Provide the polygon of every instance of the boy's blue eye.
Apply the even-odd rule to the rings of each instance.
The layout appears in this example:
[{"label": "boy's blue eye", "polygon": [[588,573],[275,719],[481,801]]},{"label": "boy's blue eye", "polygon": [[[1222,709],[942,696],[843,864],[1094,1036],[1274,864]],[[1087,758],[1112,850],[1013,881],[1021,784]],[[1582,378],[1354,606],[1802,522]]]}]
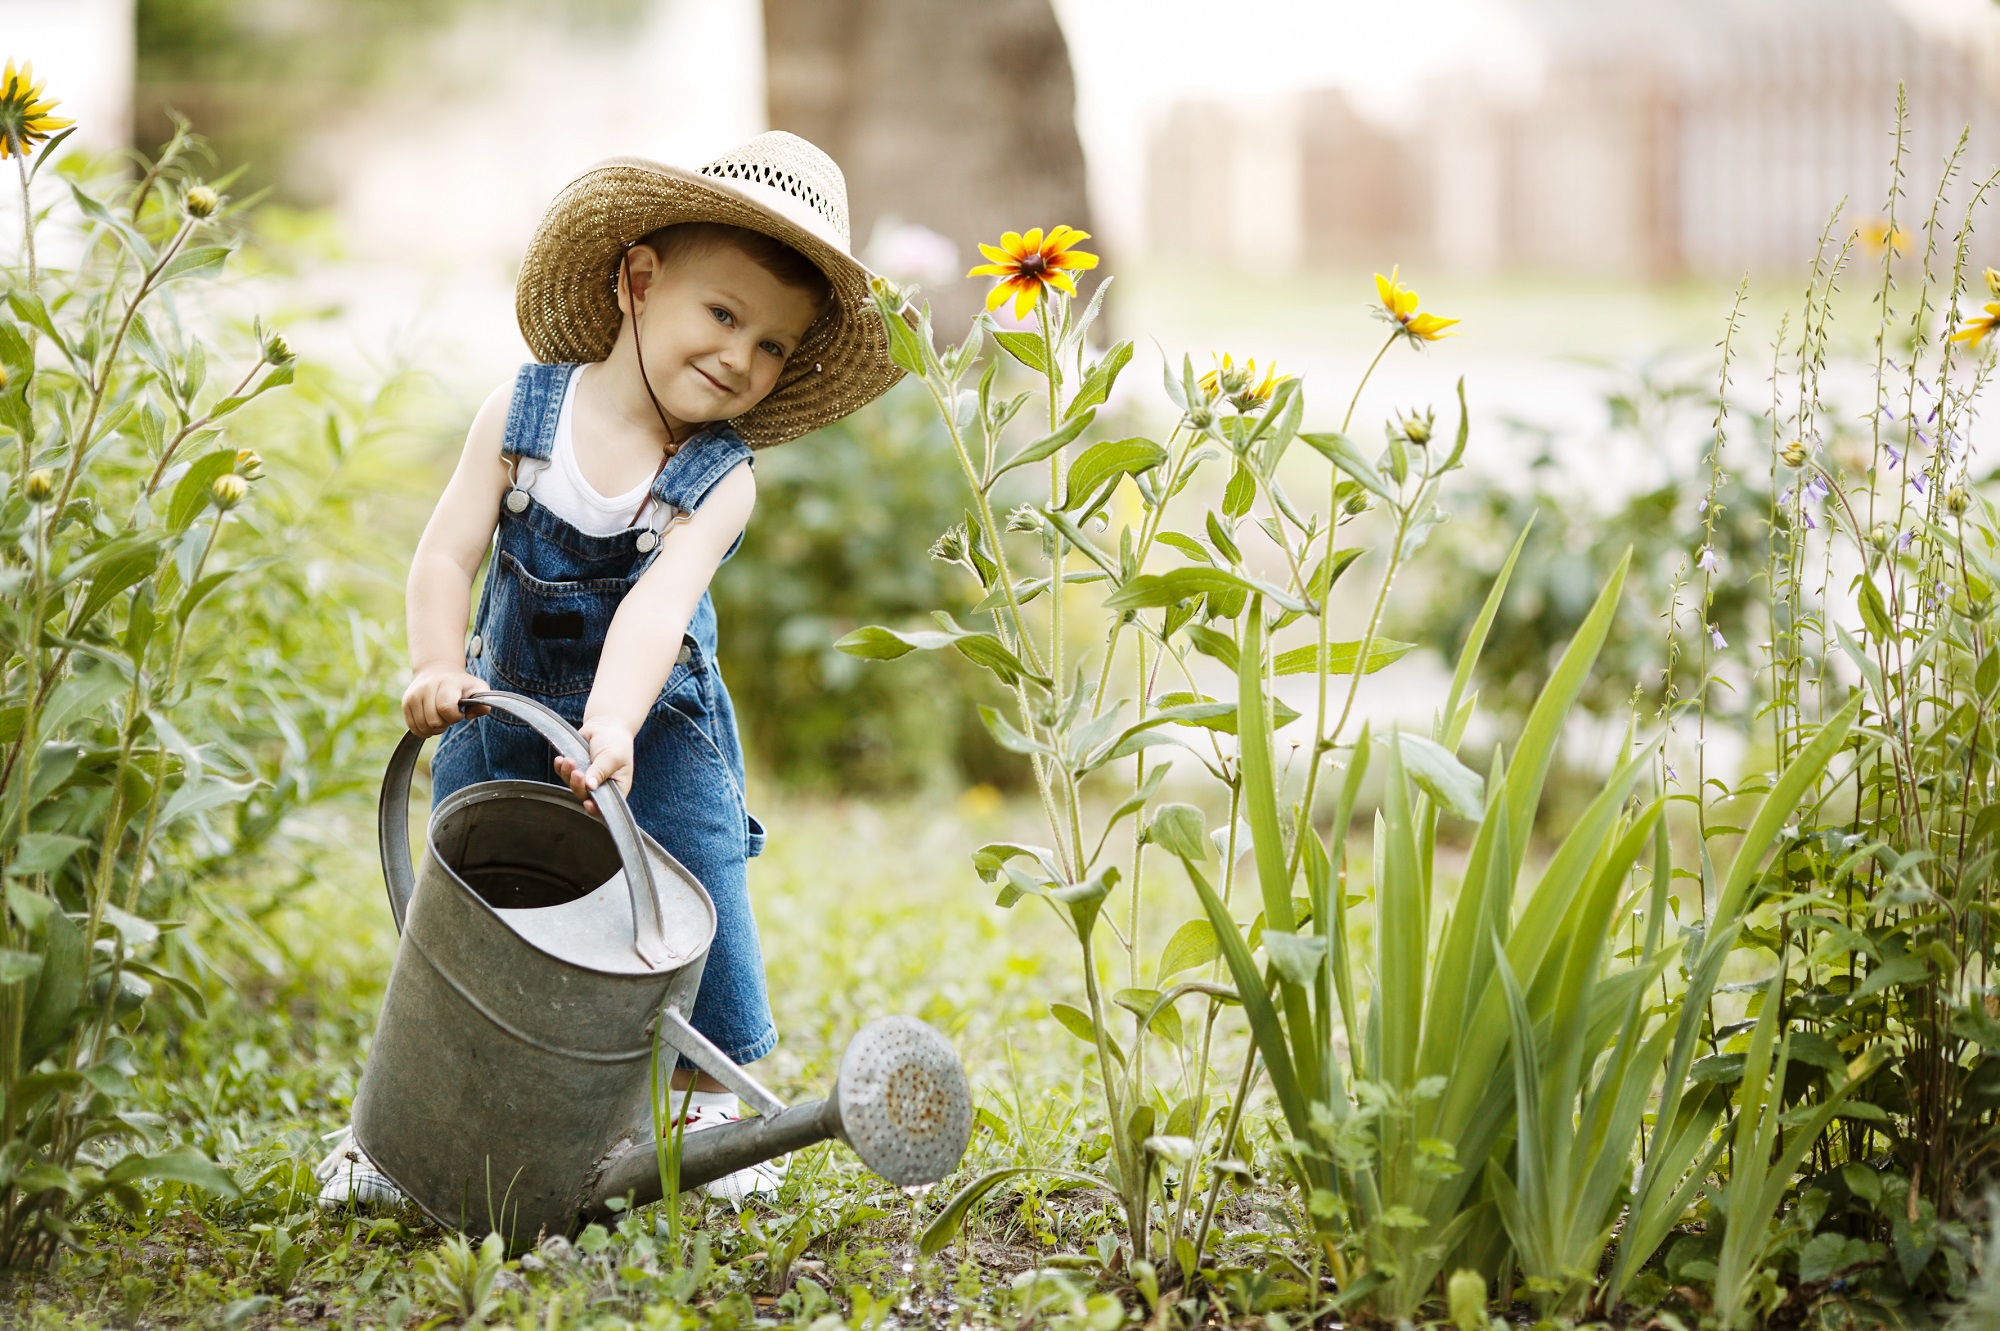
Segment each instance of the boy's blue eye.
[{"label": "boy's blue eye", "polygon": [[711,312],[718,322],[726,324],[732,322],[732,317],[729,311],[721,307],[711,307]]},{"label": "boy's blue eye", "polygon": [[761,344],[761,349],[772,355],[782,359],[786,358],[786,354],[782,346],[774,342],[767,341]]}]

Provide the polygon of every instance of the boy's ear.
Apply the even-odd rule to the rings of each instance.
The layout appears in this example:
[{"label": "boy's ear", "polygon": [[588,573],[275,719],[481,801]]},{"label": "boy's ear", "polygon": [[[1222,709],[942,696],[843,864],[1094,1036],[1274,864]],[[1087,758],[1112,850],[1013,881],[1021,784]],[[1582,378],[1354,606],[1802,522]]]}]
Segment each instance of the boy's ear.
[{"label": "boy's ear", "polygon": [[618,305],[621,313],[629,317],[633,311],[632,298],[635,292],[641,307],[661,270],[660,258],[648,244],[634,244],[622,255],[619,267],[617,287]]}]

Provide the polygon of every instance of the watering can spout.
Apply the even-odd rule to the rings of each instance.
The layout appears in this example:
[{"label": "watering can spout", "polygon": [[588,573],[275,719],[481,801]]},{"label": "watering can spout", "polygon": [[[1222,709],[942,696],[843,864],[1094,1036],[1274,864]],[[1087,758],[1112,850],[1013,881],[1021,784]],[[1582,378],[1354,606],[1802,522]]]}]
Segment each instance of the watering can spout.
[{"label": "watering can spout", "polygon": [[[969,1087],[960,1062],[948,1042],[930,1026],[912,1017],[885,1017],[869,1024],[848,1044],[831,1096],[683,1136],[678,1183],[686,1191],[753,1165],[829,1139],[843,1139],[872,1171],[899,1187],[936,1183],[957,1165],[969,1140],[972,1116]],[[606,1152],[590,1188],[589,1213],[597,1219],[609,1214],[612,1198],[640,1205],[660,1199],[664,1190],[650,1125],[646,1125]]]}]

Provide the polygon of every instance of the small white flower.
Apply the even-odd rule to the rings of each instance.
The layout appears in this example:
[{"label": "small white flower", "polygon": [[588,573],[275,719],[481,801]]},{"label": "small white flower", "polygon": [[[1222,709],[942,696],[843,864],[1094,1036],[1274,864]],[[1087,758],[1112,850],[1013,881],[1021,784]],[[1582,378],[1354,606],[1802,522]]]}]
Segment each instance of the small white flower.
[{"label": "small white flower", "polygon": [[1727,649],[1728,644],[1720,629],[1712,624],[1708,626],[1712,647],[1717,650]]},{"label": "small white flower", "polygon": [[1696,562],[1696,566],[1704,571],[1713,572],[1718,571],[1720,567],[1720,560],[1712,546],[1704,545],[1699,552]]}]

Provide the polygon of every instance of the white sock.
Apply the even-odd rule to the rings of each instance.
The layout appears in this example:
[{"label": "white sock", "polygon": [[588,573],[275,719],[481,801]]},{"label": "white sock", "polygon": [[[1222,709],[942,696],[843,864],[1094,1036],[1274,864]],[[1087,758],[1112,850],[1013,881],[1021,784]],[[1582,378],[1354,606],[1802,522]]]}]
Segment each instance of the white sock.
[{"label": "white sock", "polygon": [[702,1109],[720,1109],[733,1114],[738,1112],[737,1096],[731,1091],[711,1092],[696,1090],[691,1093],[676,1090],[672,1094],[673,1102],[677,1110],[685,1094],[689,1113]]}]

